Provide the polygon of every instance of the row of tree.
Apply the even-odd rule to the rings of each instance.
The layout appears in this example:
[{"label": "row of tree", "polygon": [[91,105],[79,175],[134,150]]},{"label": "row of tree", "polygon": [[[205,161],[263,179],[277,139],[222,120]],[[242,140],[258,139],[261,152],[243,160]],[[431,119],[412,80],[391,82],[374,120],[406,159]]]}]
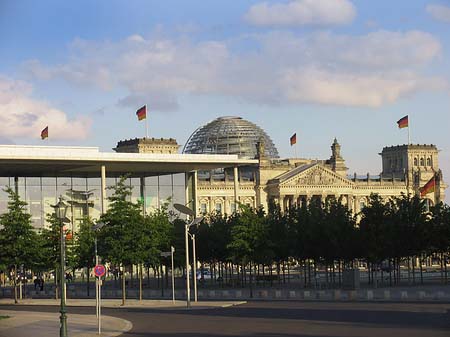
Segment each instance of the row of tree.
[{"label": "row of tree", "polygon": [[[450,249],[450,208],[446,205],[440,204],[428,210],[425,201],[417,197],[403,196],[386,200],[372,194],[369,204],[356,216],[338,200],[331,200],[326,203],[314,202],[282,212],[277,205],[270,205],[268,212],[243,206],[233,215],[211,214],[196,228],[190,230],[197,236],[198,259],[201,263],[210,265],[213,270],[213,279],[228,284],[251,285],[255,280],[270,281],[285,279],[285,270],[294,263],[302,265],[305,285],[311,284],[311,276],[319,268],[325,271],[327,283],[341,283],[341,270],[363,263],[367,264],[371,283],[377,278],[377,272],[388,265],[391,282],[400,282],[400,265],[406,263],[415,282],[415,261],[419,260],[418,267],[422,270],[422,259],[431,255],[439,260],[446,280],[447,276],[447,260]],[[183,270],[184,252],[184,222],[168,212],[167,205],[150,214],[143,214],[143,204],[131,202],[132,187],[126,184],[125,177],[114,186],[108,211],[97,220],[106,224],[95,232],[92,219],[86,217],[67,247],[67,264],[70,269],[93,268],[95,261],[94,240],[98,238],[98,253],[103,261],[121,269],[121,276],[127,266],[137,266],[140,294],[142,298],[143,268],[162,274],[164,261],[160,256],[160,252],[169,251],[172,245],[177,249],[175,264]],[[51,270],[58,271],[60,248],[60,222],[54,215],[48,215],[50,228],[37,232],[32,229],[30,214],[26,210],[26,205],[13,190],[7,189],[9,200],[7,212],[0,216],[0,270],[4,270],[13,275],[15,285],[18,269],[31,270],[37,273]],[[122,276],[122,295],[125,302],[125,277]]]},{"label": "row of tree", "polygon": [[[389,282],[400,283],[400,265],[408,266],[408,274],[415,283],[415,266],[420,267],[422,283],[422,262],[429,256],[440,262],[443,279],[447,280],[447,267],[450,249],[450,208],[442,203],[429,209],[425,200],[404,195],[386,200],[377,195],[372,195],[368,206],[363,209],[360,214],[355,215],[339,200],[331,200],[327,203],[314,202],[282,212],[276,205],[270,205],[267,215],[261,210],[242,207],[240,212],[227,217],[216,215],[212,216],[198,228],[199,254],[200,260],[212,265],[218,264],[219,273],[225,277],[234,275],[227,270],[238,265],[237,271],[243,271],[241,283],[245,281],[246,266],[249,273],[268,270],[271,275],[273,265],[280,281],[280,271],[293,260],[304,268],[304,284],[311,284],[311,273],[319,268],[324,271],[327,283],[341,283],[341,271],[345,268],[355,268],[363,263],[369,270],[369,282],[375,283],[378,271],[389,271]],[[270,276],[262,278],[275,279]],[[334,269],[338,270],[337,277]]]}]

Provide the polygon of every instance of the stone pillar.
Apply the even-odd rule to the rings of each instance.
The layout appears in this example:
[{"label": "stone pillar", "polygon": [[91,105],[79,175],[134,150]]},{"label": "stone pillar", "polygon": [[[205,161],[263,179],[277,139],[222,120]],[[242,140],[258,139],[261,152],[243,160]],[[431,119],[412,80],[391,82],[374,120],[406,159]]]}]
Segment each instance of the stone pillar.
[{"label": "stone pillar", "polygon": [[102,165],[101,168],[101,212],[103,215],[106,211],[106,169],[105,165]]},{"label": "stone pillar", "polygon": [[234,166],[234,199],[236,206],[236,210],[238,209],[239,191],[239,184],[238,167],[236,166]]},{"label": "stone pillar", "polygon": [[197,171],[194,171],[193,174],[192,189],[193,187],[192,196],[192,205],[196,218],[198,215],[198,193],[197,189],[198,183],[198,175]]},{"label": "stone pillar", "polygon": [[143,207],[142,205],[143,210],[143,214],[146,215],[146,194],[145,181],[145,177],[140,177],[140,196],[143,203]]}]

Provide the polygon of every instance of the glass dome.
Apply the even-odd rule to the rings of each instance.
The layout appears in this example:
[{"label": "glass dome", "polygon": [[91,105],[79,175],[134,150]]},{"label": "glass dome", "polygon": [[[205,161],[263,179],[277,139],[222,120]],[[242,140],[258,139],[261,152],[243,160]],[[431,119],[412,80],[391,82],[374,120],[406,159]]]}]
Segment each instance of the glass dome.
[{"label": "glass dome", "polygon": [[270,158],[279,158],[278,151],[270,138],[263,129],[252,123],[239,117],[219,117],[194,131],[186,143],[183,149],[183,153],[202,154],[236,154],[243,158],[255,158],[257,154],[257,144],[262,137],[264,141],[265,155]]}]

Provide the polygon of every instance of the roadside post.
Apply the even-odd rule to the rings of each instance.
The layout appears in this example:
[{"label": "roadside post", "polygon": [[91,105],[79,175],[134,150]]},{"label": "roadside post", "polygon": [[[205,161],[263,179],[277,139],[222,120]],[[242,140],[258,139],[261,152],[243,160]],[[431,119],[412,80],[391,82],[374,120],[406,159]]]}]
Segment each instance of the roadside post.
[{"label": "roadside post", "polygon": [[102,265],[99,264],[94,267],[94,273],[96,277],[98,280],[97,285],[98,283],[98,297],[97,306],[96,311],[97,309],[98,325],[98,333],[100,336],[101,332],[101,290],[102,280],[101,278],[105,275],[106,271],[106,268]]}]

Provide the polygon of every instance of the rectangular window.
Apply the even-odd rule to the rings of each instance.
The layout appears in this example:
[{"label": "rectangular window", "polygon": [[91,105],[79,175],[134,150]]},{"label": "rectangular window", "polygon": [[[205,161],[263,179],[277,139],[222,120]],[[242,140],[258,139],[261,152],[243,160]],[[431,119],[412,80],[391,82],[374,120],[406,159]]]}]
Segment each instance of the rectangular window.
[{"label": "rectangular window", "polygon": [[221,213],[222,213],[222,203],[216,203],[215,208],[216,212]]},{"label": "rectangular window", "polygon": [[207,204],[205,203],[201,203],[200,206],[200,210],[202,214],[206,214],[207,212]]}]

